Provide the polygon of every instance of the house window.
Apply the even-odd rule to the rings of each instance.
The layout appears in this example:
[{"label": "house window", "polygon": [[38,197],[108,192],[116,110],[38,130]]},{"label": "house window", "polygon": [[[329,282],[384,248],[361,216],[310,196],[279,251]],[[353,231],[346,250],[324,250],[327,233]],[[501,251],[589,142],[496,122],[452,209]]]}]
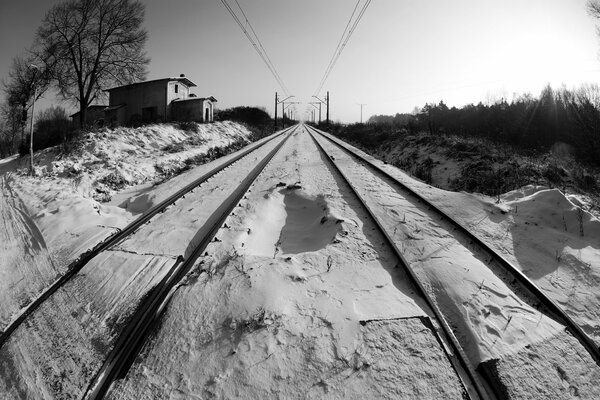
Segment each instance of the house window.
[{"label": "house window", "polygon": [[175,84],[174,87],[174,92],[177,93],[178,93],[178,84]]}]

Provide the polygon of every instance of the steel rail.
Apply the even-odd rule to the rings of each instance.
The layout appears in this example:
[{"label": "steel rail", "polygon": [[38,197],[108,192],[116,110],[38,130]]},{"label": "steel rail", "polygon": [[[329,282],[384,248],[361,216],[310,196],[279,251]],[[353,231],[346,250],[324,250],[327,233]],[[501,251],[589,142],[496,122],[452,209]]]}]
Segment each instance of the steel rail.
[{"label": "steel rail", "polygon": [[154,324],[161,315],[172,288],[188,273],[207,246],[211,242],[218,231],[253,183],[298,127],[296,124],[281,142],[258,163],[229,197],[211,216],[205,225],[211,227],[187,259],[179,259],[156,287],[146,297],[130,322],[124,330],[106,359],[102,367],[88,387],[83,398],[90,400],[98,400],[103,398],[116,378],[125,375],[151,332]]},{"label": "steel rail", "polygon": [[145,212],[135,220],[122,229],[116,231],[93,248],[85,252],[69,265],[67,272],[56,280],[34,300],[15,318],[7,325],[5,329],[0,335],[0,349],[6,343],[12,334],[26,319],[31,314],[53,294],[69,281],[90,261],[100,253],[117,244],[133,233],[140,227],[176,201],[203,183],[208,179],[241,159],[250,153],[291,130],[292,126],[268,137],[258,142],[252,143],[233,157],[225,162],[216,166],[192,182],[182,188]]},{"label": "steel rail", "polygon": [[[452,330],[444,318],[442,313],[419,279],[402,252],[386,230],[362,196],[358,192],[342,170],[314,136],[311,132],[307,129],[316,145],[346,182],[386,239],[389,244],[400,261],[400,263],[423,298],[434,314],[440,325],[446,338],[450,343],[452,348],[453,354],[447,352],[448,358],[456,372],[467,393],[471,399],[494,399],[488,392],[478,376]],[[470,381],[468,385],[460,371],[461,369],[466,372],[467,376]],[[472,386],[475,390],[475,393],[469,390]]]},{"label": "steel rail", "polygon": [[311,127],[311,128],[327,139],[341,148],[349,155],[362,161],[382,174],[444,218],[452,224],[469,239],[485,251],[493,258],[526,289],[535,297],[552,313],[564,324],[571,333],[584,347],[593,358],[596,364],[600,366],[600,348],[564,310],[520,270],[504,257],[496,251],[481,238],[451,216],[421,195],[416,191],[390,174],[367,158],[353,150],[347,147],[347,144],[325,132],[323,132]]}]

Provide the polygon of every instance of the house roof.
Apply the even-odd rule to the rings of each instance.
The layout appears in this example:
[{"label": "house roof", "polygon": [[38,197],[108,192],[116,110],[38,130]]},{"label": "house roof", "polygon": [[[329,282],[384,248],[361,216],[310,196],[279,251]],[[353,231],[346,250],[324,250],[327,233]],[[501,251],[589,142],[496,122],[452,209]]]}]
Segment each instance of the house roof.
[{"label": "house roof", "polygon": [[[107,107],[107,105],[91,105],[87,107],[88,110],[97,109],[103,109]],[[79,115],[80,111],[77,111],[77,112],[71,115],[69,116],[71,117],[75,117],[73,116]]]},{"label": "house roof", "polygon": [[106,107],[104,111],[109,111],[116,110],[125,106],[125,104],[117,104],[119,105],[115,105]]},{"label": "house roof", "polygon": [[189,87],[196,87],[197,85],[185,77],[172,77],[168,78],[164,78],[147,81],[133,83],[127,85],[119,86],[104,90],[107,92],[113,91],[113,90],[126,88],[136,86],[153,83],[165,82],[174,81],[178,81]]},{"label": "house roof", "polygon": [[194,97],[182,98],[174,99],[173,102],[193,101],[200,101],[209,100],[213,102],[217,102],[216,98],[212,97],[214,96],[210,96],[208,97]]}]

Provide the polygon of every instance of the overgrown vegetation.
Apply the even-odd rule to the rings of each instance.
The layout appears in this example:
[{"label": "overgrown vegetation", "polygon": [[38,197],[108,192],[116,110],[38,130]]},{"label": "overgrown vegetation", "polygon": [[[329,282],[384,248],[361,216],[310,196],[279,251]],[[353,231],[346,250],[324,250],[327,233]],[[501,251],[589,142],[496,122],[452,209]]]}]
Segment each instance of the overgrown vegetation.
[{"label": "overgrown vegetation", "polygon": [[214,117],[215,121],[233,121],[243,124],[251,133],[250,140],[255,141],[267,136],[275,132],[274,122],[264,108],[239,106],[235,107],[216,111]]},{"label": "overgrown vegetation", "polygon": [[375,116],[370,118],[367,124],[333,125],[323,128],[389,163],[405,170],[425,182],[450,190],[476,192],[494,196],[531,184],[555,187],[568,192],[585,193],[597,201],[600,197],[600,89],[595,86],[585,86],[576,91],[544,89],[539,98],[520,96],[510,103],[502,100],[494,104],[448,108],[442,102],[437,105],[427,105],[413,114],[397,114],[393,116]]},{"label": "overgrown vegetation", "polygon": [[181,164],[155,165],[155,167],[161,176],[160,180],[156,182],[158,184],[172,177],[180,174],[196,166],[201,165],[234,152],[240,149],[248,144],[246,140],[240,138],[225,146],[211,148],[205,153],[194,156],[183,161]]},{"label": "overgrown vegetation", "polygon": [[[34,140],[33,144],[34,150],[38,150],[61,144],[63,146],[63,150],[67,150],[69,142],[73,137],[75,132],[72,128],[71,122],[65,109],[58,106],[56,107],[51,107],[43,111],[36,119],[34,134]],[[20,155],[28,154],[29,148],[30,136],[26,135],[20,149]]]},{"label": "overgrown vegetation", "polygon": [[[572,147],[578,160],[582,162],[600,165],[600,87],[596,85],[585,85],[576,90],[568,90],[564,88],[555,91],[549,86],[543,89],[539,97],[535,98],[528,94],[516,97],[509,103],[503,98],[493,104],[470,104],[460,108],[446,106],[443,102],[436,104],[428,104],[413,114],[397,114],[393,116],[378,115],[370,118],[366,127],[359,132],[352,128],[347,128],[343,134],[349,138],[361,142],[363,146],[371,147],[391,135],[401,132],[414,132],[426,131],[433,135],[453,134],[465,137],[482,138],[498,143],[509,144],[523,150],[542,152],[547,151],[558,142],[565,143]],[[374,137],[373,131],[380,137]],[[374,124],[377,128],[369,127]]]}]

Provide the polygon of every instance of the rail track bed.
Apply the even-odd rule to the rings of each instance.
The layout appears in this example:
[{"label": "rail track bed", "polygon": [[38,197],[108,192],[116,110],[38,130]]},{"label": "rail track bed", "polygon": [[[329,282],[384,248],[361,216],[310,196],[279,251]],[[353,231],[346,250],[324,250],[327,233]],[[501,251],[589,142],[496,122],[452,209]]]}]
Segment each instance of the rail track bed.
[{"label": "rail track bed", "polygon": [[349,186],[321,154],[302,126],[257,179],[221,229],[192,269],[187,281],[174,293],[155,333],[145,345],[126,375],[114,383],[107,397],[123,399],[165,396],[174,391],[201,397],[233,398],[243,396],[250,398],[321,398],[329,394],[336,398],[376,397],[413,398],[463,398],[471,389],[462,382],[431,320],[433,314],[402,270],[395,268],[399,261]]},{"label": "rail track bed", "polygon": [[564,312],[477,237],[343,142],[305,125],[298,125],[233,156],[189,185],[180,190],[84,258],[61,283],[39,298],[0,344],[1,394],[16,398],[84,398],[88,399],[195,398],[418,398],[495,399],[600,397],[598,348]]},{"label": "rail track bed", "polygon": [[[561,371],[561,363],[570,362],[579,367],[576,373],[591,379],[599,374],[600,353],[596,345],[566,313],[531,281],[492,248],[437,207],[348,145],[327,134],[311,128],[311,132],[328,156],[355,189],[358,195],[377,217],[379,224],[402,258],[406,268],[410,269],[448,325],[467,356],[468,365],[474,365],[496,397],[503,398],[528,398],[547,390],[551,393],[554,385],[545,378],[548,370]],[[527,380],[538,374],[534,381],[547,381],[548,388],[528,387]],[[528,360],[541,352],[547,357],[532,369]],[[598,388],[588,385],[588,396],[598,396]]]},{"label": "rail track bed", "polygon": [[[217,162],[214,167],[149,210],[128,226],[83,256],[58,280],[32,303],[4,332],[1,338],[0,359],[10,368],[7,379],[0,383],[0,391],[16,398],[51,398],[63,396],[81,397],[131,321],[167,282],[174,284],[182,265],[210,233],[215,214],[246,180],[249,171],[271,157],[290,134],[290,129],[254,144]],[[28,382],[48,382],[32,387]],[[146,243],[153,239],[153,245],[150,249]]]}]

